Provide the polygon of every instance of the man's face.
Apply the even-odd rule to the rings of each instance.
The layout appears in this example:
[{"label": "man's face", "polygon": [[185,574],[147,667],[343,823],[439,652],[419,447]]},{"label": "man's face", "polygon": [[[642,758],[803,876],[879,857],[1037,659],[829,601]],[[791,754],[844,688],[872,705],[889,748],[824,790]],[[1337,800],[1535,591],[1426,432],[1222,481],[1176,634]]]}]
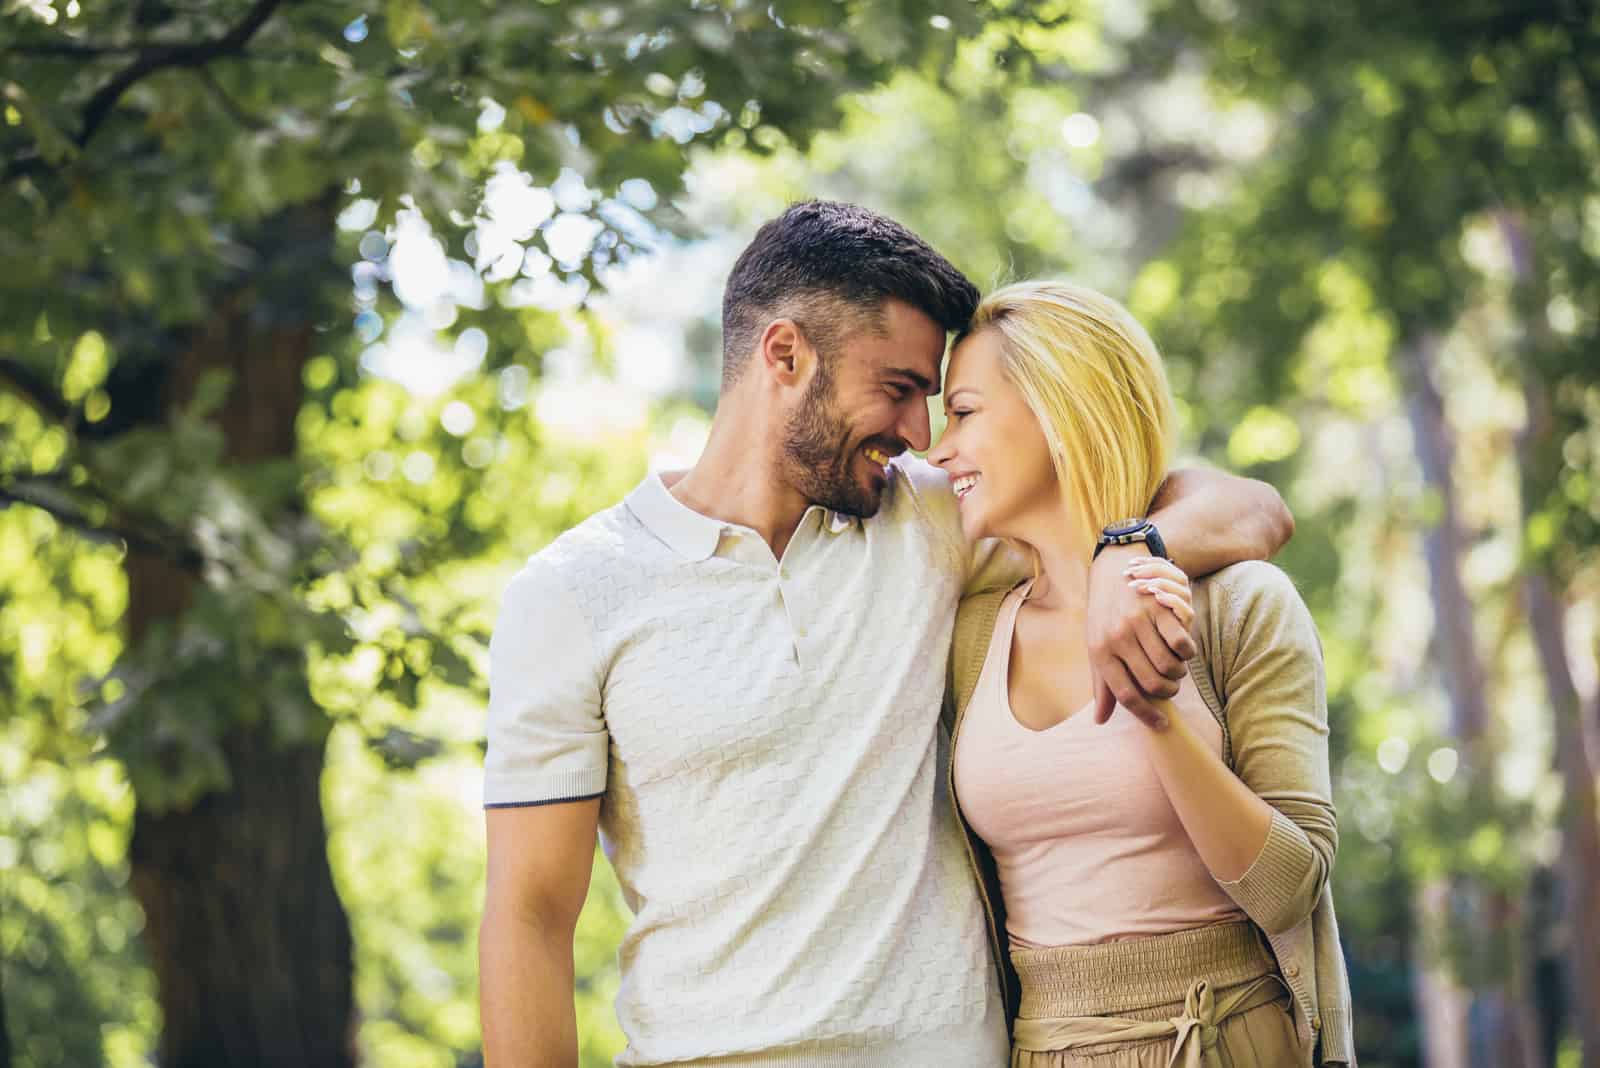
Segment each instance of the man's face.
[{"label": "man's face", "polygon": [[820,353],[817,368],[803,398],[790,413],[786,428],[783,453],[784,479],[810,501],[838,512],[865,518],[876,514],[887,479],[885,467],[890,459],[907,450],[927,450],[931,440],[926,398],[939,391],[939,368],[945,345],[945,331],[925,314],[898,300],[887,300],[883,307],[884,331],[865,329],[854,331],[831,353]]}]

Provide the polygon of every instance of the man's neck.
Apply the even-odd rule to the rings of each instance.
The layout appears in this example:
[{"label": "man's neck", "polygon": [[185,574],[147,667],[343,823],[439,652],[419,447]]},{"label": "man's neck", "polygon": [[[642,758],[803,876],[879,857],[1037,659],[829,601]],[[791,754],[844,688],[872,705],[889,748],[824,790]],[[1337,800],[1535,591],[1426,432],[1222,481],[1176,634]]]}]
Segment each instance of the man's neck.
[{"label": "man's neck", "polygon": [[778,479],[777,449],[781,440],[779,429],[740,420],[720,410],[714,418],[707,446],[693,468],[667,488],[682,504],[708,517],[754,529],[766,542],[779,560],[811,502]]}]

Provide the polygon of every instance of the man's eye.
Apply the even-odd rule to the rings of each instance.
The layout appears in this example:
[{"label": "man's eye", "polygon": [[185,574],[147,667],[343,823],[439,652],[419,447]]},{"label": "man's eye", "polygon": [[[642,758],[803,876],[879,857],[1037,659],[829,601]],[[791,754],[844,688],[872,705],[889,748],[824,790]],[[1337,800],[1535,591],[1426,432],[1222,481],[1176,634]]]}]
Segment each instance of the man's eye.
[{"label": "man's eye", "polygon": [[890,384],[886,388],[892,398],[898,401],[903,400],[908,396],[910,392],[909,388],[903,385]]}]

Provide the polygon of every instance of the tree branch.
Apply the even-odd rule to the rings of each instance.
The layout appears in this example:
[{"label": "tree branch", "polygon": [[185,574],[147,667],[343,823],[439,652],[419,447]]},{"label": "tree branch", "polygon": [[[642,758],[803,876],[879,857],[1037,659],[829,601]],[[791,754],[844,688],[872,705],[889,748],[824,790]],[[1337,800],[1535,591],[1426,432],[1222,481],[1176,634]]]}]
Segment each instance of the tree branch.
[{"label": "tree branch", "polygon": [[82,126],[75,140],[80,148],[84,147],[127,90],[144,78],[163,69],[200,66],[217,58],[239,52],[271,17],[284,0],[257,0],[249,12],[230,30],[215,40],[196,44],[154,46],[140,53],[136,59],[92,95],[85,107]]},{"label": "tree branch", "polygon": [[0,50],[0,55],[36,57],[70,57],[77,58],[132,54],[158,47],[172,47],[168,45],[158,45],[150,42],[121,44],[97,44],[73,41],[45,41],[28,44],[13,45]]},{"label": "tree branch", "polygon": [[267,128],[267,123],[245,111],[226,91],[208,67],[198,67],[195,72],[198,78],[216,100],[224,112],[238,124],[247,129],[257,131]]},{"label": "tree branch", "polygon": [[[161,70],[182,67],[198,68],[216,58],[238,54],[285,0],[257,0],[249,12],[232,28],[220,37],[210,41],[119,45],[58,42],[18,46],[0,51],[0,55],[19,54],[89,57],[133,53],[138,57],[91,96],[85,107],[81,126],[73,141],[79,149],[84,148],[124,94],[137,82]],[[54,171],[55,167],[35,152],[15,157],[0,173],[0,186],[20,177]]]},{"label": "tree branch", "polygon": [[15,178],[24,177],[30,174],[47,172],[54,169],[42,157],[35,154],[20,155],[11,162],[0,174],[0,184],[8,184]]},{"label": "tree branch", "polygon": [[75,410],[38,371],[17,359],[0,356],[0,387],[8,387],[26,401],[41,414],[54,421],[64,423],[71,421],[75,414]]},{"label": "tree branch", "polygon": [[197,575],[201,574],[205,563],[204,556],[188,545],[174,539],[167,539],[131,528],[95,522],[79,510],[62,501],[52,499],[52,495],[36,494],[21,491],[14,485],[0,485],[0,507],[21,504],[41,509],[54,517],[65,526],[78,532],[90,541],[105,543],[123,542],[131,549],[166,558],[179,567]]}]

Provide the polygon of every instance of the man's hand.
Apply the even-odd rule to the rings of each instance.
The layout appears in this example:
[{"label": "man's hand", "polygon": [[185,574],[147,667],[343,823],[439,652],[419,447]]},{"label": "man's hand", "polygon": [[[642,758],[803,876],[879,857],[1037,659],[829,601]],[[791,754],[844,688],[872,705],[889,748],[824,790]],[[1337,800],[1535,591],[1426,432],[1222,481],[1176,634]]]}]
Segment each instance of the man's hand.
[{"label": "man's hand", "polygon": [[1198,651],[1188,627],[1194,615],[1181,616],[1178,606],[1187,607],[1187,579],[1174,564],[1149,556],[1142,546],[1108,546],[1090,568],[1087,629],[1090,659],[1095,679],[1096,723],[1105,723],[1119,703],[1153,729],[1164,729],[1167,719],[1155,702],[1175,697],[1187,672],[1186,661]]}]

